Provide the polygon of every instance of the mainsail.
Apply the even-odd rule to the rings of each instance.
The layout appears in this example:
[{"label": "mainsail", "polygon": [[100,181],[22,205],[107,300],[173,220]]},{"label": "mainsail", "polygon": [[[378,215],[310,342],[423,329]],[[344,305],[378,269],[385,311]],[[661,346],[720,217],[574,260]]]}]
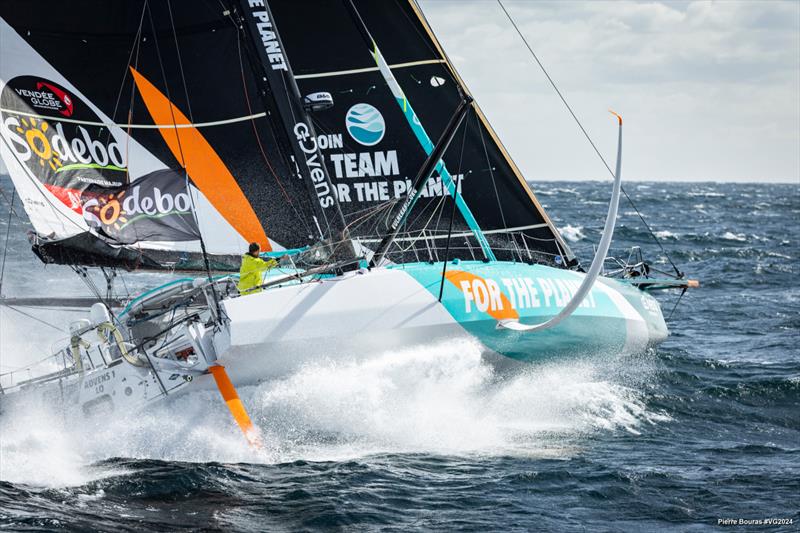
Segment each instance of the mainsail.
[{"label": "mainsail", "polygon": [[[272,10],[303,95],[326,90],[333,95],[335,107],[312,115],[324,141],[327,164],[345,216],[350,223],[380,204],[403,196],[426,154],[390,90],[345,3],[320,0],[305,2],[271,2]],[[459,132],[443,158],[451,174],[460,180],[460,192],[500,259],[526,248],[538,261],[557,262],[559,257],[572,260],[573,256],[476,104],[475,113],[465,124],[466,132]],[[357,10],[432,140],[438,138],[461,100],[459,89],[468,92],[413,0],[389,0],[380,2],[354,1]],[[451,199],[440,177],[433,176],[407,230],[407,239],[425,239],[432,241],[445,238]],[[457,216],[456,231],[464,241],[460,256],[482,258],[479,244],[464,216]],[[353,236],[372,243],[387,223],[380,218],[353,230]]]},{"label": "mainsail", "polygon": [[[34,248],[45,261],[130,268],[199,268],[200,234],[216,268],[233,268],[249,242],[258,241],[265,250],[303,247],[321,241],[346,244],[339,253],[353,255],[348,238],[352,235],[362,253],[374,247],[386,230],[386,215],[404,195],[427,155],[404,118],[342,1],[138,1],[119,3],[85,0],[49,6],[47,17],[9,2],[0,2],[0,152],[35,229]],[[460,186],[461,194],[499,258],[527,253],[531,260],[556,263],[573,257],[477,106],[442,159]],[[414,2],[406,0],[358,1],[354,3],[431,138],[437,139],[466,90]],[[433,175],[391,258],[405,261],[424,242],[428,250],[443,245],[452,199],[440,176]],[[481,258],[480,247],[463,216],[457,215],[453,227],[462,244],[451,256]],[[313,93],[331,93],[334,106],[304,107],[302,98]]]}]

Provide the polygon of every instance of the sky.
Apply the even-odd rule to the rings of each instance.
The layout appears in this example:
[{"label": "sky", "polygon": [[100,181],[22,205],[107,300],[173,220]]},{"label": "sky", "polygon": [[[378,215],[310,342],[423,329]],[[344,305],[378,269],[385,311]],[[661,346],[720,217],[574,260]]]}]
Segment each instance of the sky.
[{"label": "sky", "polygon": [[[613,109],[624,116],[623,180],[772,181],[800,183],[800,1],[597,1],[501,0],[613,169],[616,145],[615,120],[606,110]],[[609,179],[609,174],[589,145],[495,0],[417,0],[450,57],[511,154],[529,180]]]},{"label": "sky", "polygon": [[[774,181],[800,183],[800,0],[704,1],[501,0],[613,169],[616,146],[615,120],[607,111],[610,107],[624,116],[623,180],[744,181]],[[532,181],[606,179],[610,177],[495,0],[418,0],[449,56],[526,178]]]}]

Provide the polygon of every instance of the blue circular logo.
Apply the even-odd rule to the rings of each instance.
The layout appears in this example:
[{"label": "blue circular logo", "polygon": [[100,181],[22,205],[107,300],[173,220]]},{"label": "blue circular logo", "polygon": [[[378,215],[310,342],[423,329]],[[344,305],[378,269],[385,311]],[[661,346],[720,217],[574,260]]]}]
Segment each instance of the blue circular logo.
[{"label": "blue circular logo", "polygon": [[374,107],[365,103],[360,103],[352,106],[348,111],[345,118],[345,124],[348,132],[355,141],[365,146],[373,146],[379,143],[382,139],[385,133],[385,124],[384,119],[379,111]]}]

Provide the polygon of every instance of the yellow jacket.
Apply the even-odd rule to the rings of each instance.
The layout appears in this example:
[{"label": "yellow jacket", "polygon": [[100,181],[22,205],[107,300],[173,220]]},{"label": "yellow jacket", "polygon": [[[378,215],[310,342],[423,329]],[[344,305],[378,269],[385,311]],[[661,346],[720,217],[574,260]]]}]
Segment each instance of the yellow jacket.
[{"label": "yellow jacket", "polygon": [[263,283],[263,278],[262,273],[276,266],[277,262],[273,259],[265,261],[260,258],[256,258],[249,254],[245,254],[242,258],[238,287],[240,294],[253,294],[264,290],[258,287]]}]

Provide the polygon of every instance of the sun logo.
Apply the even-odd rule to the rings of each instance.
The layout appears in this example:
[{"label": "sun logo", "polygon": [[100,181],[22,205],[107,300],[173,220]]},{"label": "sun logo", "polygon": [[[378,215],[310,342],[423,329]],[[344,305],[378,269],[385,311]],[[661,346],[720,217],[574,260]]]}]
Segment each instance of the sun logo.
[{"label": "sun logo", "polygon": [[45,121],[41,121],[37,124],[36,118],[29,117],[29,119],[21,118],[20,122],[25,127],[17,127],[16,130],[20,133],[24,135],[27,142],[32,151],[39,157],[39,165],[44,166],[46,162],[55,173],[63,164],[56,155],[51,145],[46,133],[49,128],[49,124]]},{"label": "sun logo", "polygon": [[99,205],[94,206],[95,211],[99,209],[98,213],[98,217],[103,224],[107,226],[112,226],[118,230],[122,230],[120,223],[124,225],[129,220],[123,214],[121,202],[123,197],[127,191],[123,191],[117,194],[113,194],[101,199],[104,203],[101,208]]}]

